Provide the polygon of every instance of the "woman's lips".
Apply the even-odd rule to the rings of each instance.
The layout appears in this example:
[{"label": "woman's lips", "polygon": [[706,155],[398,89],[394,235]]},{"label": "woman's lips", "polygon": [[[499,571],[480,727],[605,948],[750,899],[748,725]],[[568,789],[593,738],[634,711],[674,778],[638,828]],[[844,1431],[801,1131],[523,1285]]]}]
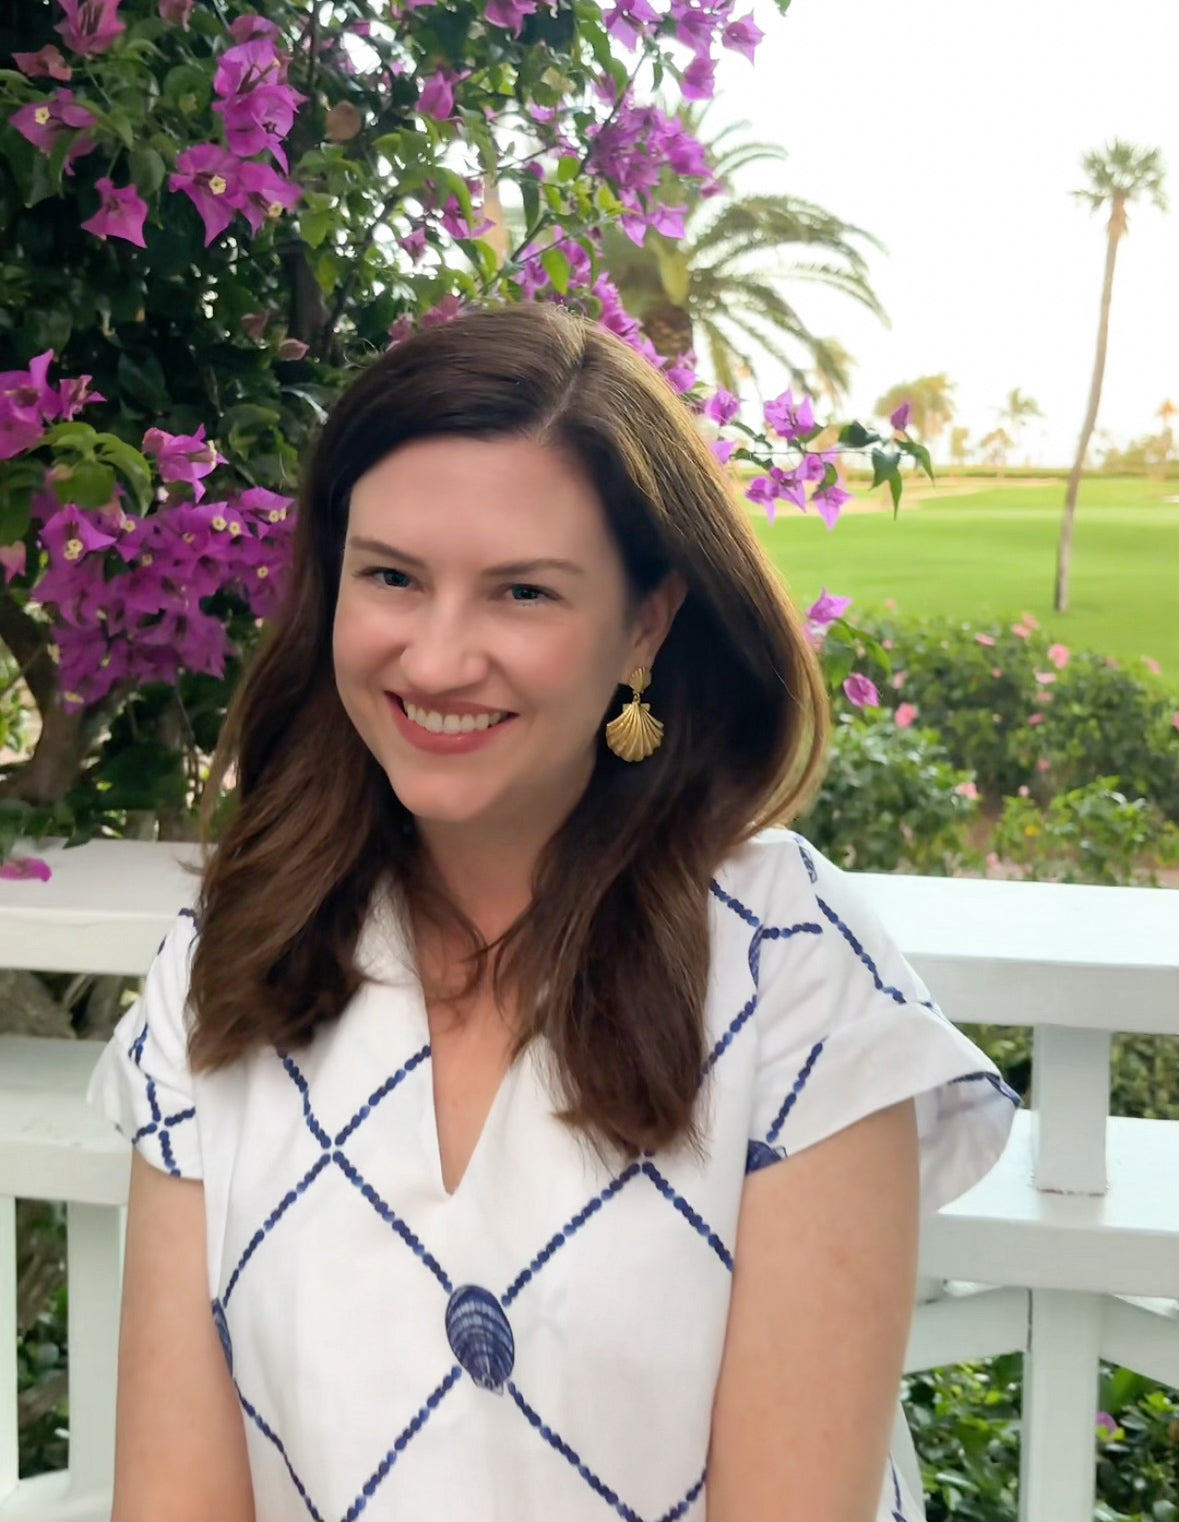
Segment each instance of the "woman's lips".
[{"label": "woman's lips", "polygon": [[401,700],[393,694],[385,693],[393,716],[395,725],[402,736],[417,749],[434,755],[459,755],[482,749],[495,742],[500,733],[508,728],[517,716],[511,714],[495,725],[482,729],[451,733],[431,731],[414,722],[405,711]]}]

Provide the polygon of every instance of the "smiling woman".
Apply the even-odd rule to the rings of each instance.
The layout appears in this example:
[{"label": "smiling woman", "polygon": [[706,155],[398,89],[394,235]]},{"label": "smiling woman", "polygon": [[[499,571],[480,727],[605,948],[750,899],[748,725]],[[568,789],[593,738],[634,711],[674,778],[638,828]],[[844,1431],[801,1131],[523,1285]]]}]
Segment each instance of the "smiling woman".
[{"label": "smiling woman", "polygon": [[790,819],[814,788],[826,730],[823,685],[803,627],[684,403],[644,360],[591,322],[541,304],[475,313],[400,342],[359,377],[328,419],[305,479],[289,595],[239,693],[212,770],[207,815],[231,766],[235,808],[206,855],[196,912],[178,920],[96,1072],[91,1095],[135,1143],[120,1361],[116,1521],[294,1516],[522,1522],[682,1519],[686,1522],[915,1522],[923,1515],[903,1430],[889,1454],[914,1285],[918,1218],[970,1187],[1002,1150],[1014,1099],[992,1065],[946,1018],[843,876],[795,834],[765,830]]}]

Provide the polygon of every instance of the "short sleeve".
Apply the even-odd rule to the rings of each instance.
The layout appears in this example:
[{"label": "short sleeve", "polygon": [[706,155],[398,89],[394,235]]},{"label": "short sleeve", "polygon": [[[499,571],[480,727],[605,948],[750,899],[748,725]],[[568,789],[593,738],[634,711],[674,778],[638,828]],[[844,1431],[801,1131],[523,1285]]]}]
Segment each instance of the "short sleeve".
[{"label": "short sleeve", "polygon": [[798,836],[788,835],[774,844],[782,852],[772,871],[762,912],[756,963],[758,1055],[749,1157],[750,1171],[785,1158],[882,1109],[911,1098],[915,1100],[920,1150],[922,1215],[932,1214],[973,1186],[990,1170],[1004,1149],[1020,1098],[1004,1081],[996,1065],[945,1016],[850,877]]},{"label": "short sleeve", "polygon": [[183,910],[165,938],[148,971],[140,995],[123,1016],[97,1062],[87,1090],[87,1102],[104,1113],[150,1164],[175,1176],[198,1179],[203,1175],[192,1080],[187,1061],[187,1009],[190,959],[197,934],[192,911]]}]

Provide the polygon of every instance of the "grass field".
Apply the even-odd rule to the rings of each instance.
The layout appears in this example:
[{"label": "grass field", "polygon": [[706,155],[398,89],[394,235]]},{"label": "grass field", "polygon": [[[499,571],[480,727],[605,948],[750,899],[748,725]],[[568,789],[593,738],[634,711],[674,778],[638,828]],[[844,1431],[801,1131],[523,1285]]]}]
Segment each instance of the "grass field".
[{"label": "grass field", "polygon": [[849,614],[883,610],[886,599],[893,598],[899,615],[945,614],[971,620],[1013,620],[1026,610],[1057,640],[1127,660],[1144,654],[1160,662],[1167,683],[1179,690],[1179,503],[1176,482],[1095,479],[1082,483],[1074,542],[1070,612],[1059,616],[1051,611],[1056,549],[1065,482],[1036,484],[946,480],[911,493],[909,476],[898,519],[878,508],[881,494],[863,494],[830,533],[819,518],[786,507],[771,525],[757,509],[752,521],[796,599],[806,607],[823,587],[855,599]]}]

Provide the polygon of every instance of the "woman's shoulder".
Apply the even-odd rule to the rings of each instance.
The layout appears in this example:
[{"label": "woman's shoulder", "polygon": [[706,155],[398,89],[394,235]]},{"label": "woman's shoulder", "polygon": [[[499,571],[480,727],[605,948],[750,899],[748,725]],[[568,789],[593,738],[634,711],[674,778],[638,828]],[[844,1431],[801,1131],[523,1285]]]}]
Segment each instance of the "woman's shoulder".
[{"label": "woman's shoulder", "polygon": [[711,886],[714,897],[754,928],[754,922],[767,923],[793,911],[813,911],[821,874],[839,872],[803,836],[787,828],[773,828],[760,832],[730,852],[715,870]]}]

